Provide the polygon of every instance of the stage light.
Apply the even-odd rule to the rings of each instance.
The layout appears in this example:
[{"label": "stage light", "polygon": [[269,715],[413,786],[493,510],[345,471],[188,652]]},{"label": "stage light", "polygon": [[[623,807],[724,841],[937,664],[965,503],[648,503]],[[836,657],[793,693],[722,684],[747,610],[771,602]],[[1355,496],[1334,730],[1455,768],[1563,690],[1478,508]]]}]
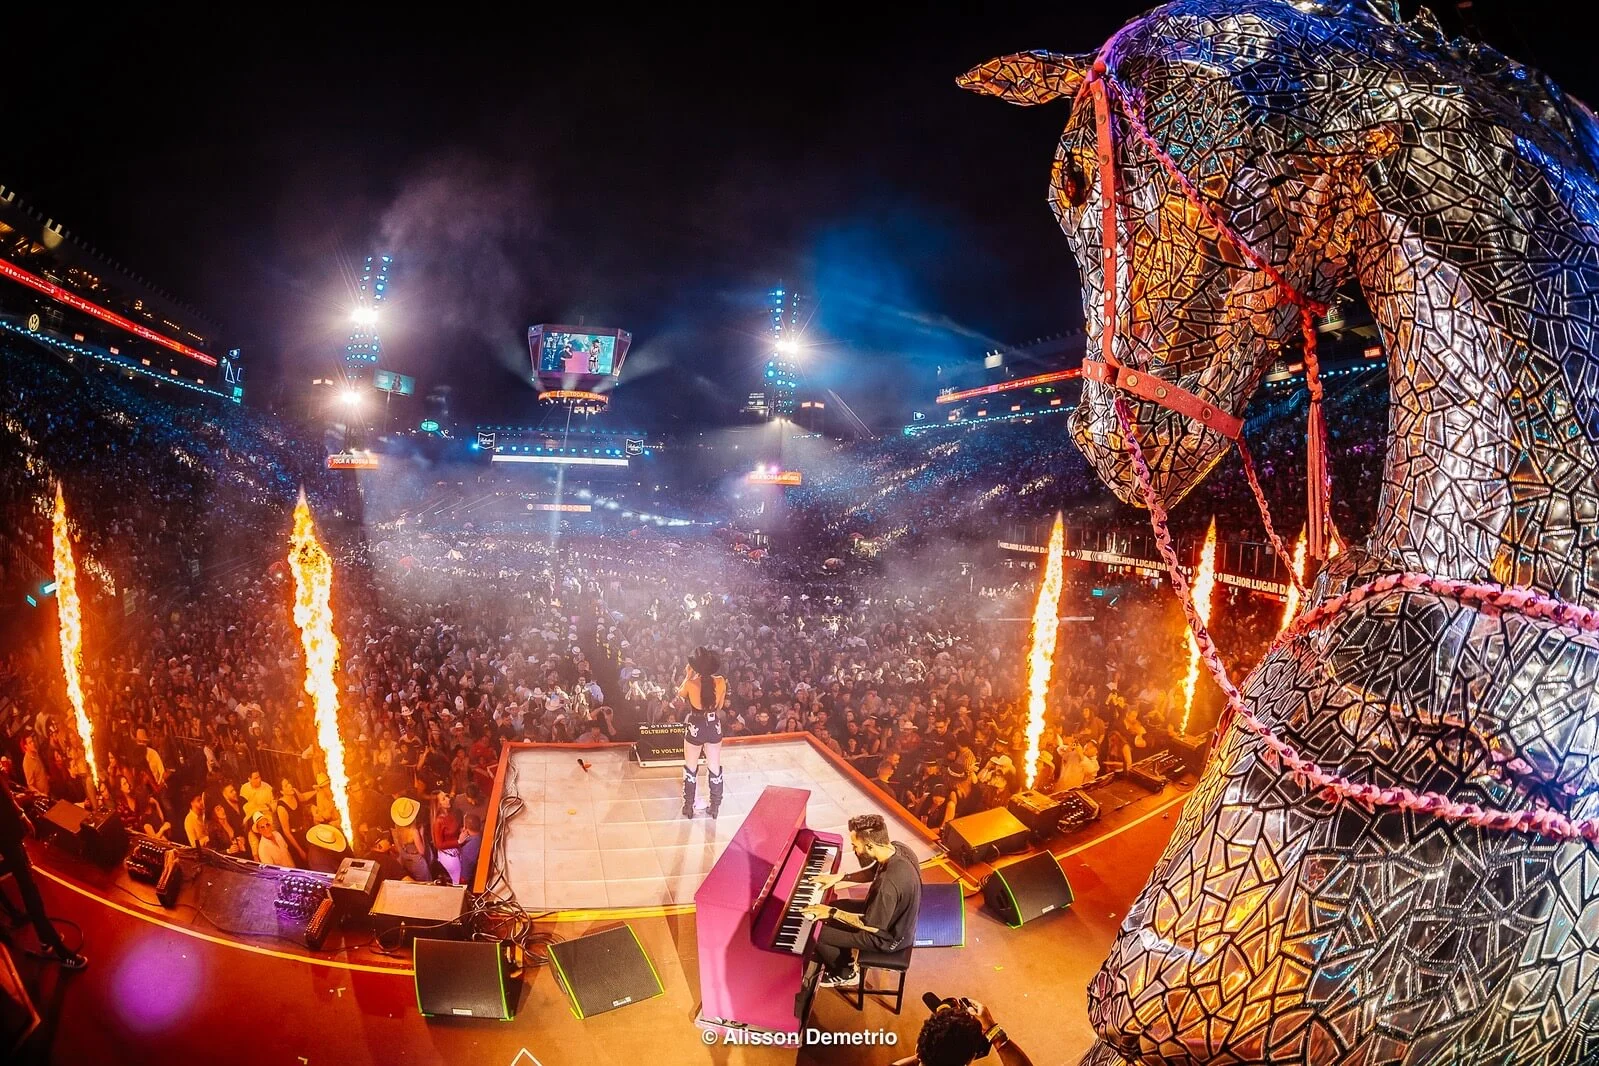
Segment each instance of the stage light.
[{"label": "stage light", "polygon": [[376,324],[378,316],[376,308],[362,307],[354,310],[351,316],[352,321],[358,326],[372,326]]},{"label": "stage light", "polygon": [[785,339],[777,341],[776,350],[778,353],[791,355],[798,354],[801,350],[801,345],[798,341],[791,339]]},{"label": "stage light", "polygon": [[355,389],[347,389],[342,395],[342,401],[347,405],[353,407],[359,406],[362,398],[360,392]]}]

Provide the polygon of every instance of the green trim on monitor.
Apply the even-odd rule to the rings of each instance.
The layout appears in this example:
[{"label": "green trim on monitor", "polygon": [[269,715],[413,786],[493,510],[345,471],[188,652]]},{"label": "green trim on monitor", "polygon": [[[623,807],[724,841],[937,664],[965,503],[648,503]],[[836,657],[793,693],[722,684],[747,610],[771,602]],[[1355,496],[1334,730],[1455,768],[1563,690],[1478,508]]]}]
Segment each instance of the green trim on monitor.
[{"label": "green trim on monitor", "polygon": [[657,986],[657,992],[651,998],[664,994],[664,987],[648,953],[644,948],[635,931],[630,924],[624,923],[624,926],[632,936],[641,955],[645,960],[650,969]]},{"label": "green trim on monitor", "polygon": [[500,1020],[505,1021],[511,1020],[511,1011],[509,1007],[505,981],[506,961],[503,954],[503,942],[495,942],[495,958],[497,966],[497,975],[499,983],[501,1006],[501,1015]]},{"label": "green trim on monitor", "polygon": [[554,967],[558,980],[568,996],[572,1012],[577,1019],[582,1020],[584,1016],[576,998],[575,993],[567,977],[561,967],[559,960],[555,951],[551,950],[548,954],[551,963]]},{"label": "green trim on monitor", "polygon": [[994,875],[998,878],[1010,901],[1010,914],[1014,920],[1007,920],[1007,925],[1012,928],[1018,928],[1024,923],[1019,911],[1019,906],[1009,883],[1002,869],[996,869]]},{"label": "green trim on monitor", "polygon": [[963,948],[966,946],[966,905],[964,891],[961,896],[959,909],[960,911],[960,940],[957,946]]}]

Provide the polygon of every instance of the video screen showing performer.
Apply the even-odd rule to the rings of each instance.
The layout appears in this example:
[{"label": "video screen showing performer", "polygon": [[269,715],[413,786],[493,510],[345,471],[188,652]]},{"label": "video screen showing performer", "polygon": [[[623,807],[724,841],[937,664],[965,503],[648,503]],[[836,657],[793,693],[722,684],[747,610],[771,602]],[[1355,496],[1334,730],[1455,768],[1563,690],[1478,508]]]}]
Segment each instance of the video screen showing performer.
[{"label": "video screen showing performer", "polygon": [[709,792],[708,814],[713,818],[718,816],[723,796],[724,781],[720,755],[723,736],[720,712],[726,706],[728,687],[726,679],[718,674],[720,660],[714,651],[702,645],[691,655],[684,680],[676,692],[685,724],[684,754],[683,817],[694,817],[698,762],[703,752],[707,764]]},{"label": "video screen showing performer", "polygon": [[540,373],[580,376],[605,376],[615,372],[617,338],[613,336],[554,332],[543,334],[540,344],[538,366]]}]

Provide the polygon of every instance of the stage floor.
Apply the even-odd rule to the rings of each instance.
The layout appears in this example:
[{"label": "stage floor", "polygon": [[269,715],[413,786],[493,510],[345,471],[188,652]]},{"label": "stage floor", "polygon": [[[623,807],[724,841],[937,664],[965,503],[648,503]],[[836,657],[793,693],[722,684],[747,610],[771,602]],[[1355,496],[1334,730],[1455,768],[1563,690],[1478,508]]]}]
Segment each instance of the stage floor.
[{"label": "stage floor", "polygon": [[[518,746],[508,754],[503,793],[520,797],[525,807],[506,823],[501,845],[507,883],[520,906],[531,912],[692,905],[694,893],[763,790],[771,784],[811,790],[806,819],[808,827],[845,835],[848,818],[864,813],[882,813],[894,837],[906,843],[925,862],[935,851],[872,787],[841,769],[803,738],[728,744],[722,749],[726,794],[717,820],[703,811],[708,799],[707,772],[701,767],[695,818],[681,816],[681,766],[645,768],[632,761],[630,745],[581,750],[560,746]],[[846,856],[843,869],[853,869],[853,860]]]},{"label": "stage floor", "polygon": [[[189,925],[185,909],[163,911],[140,885],[136,896],[108,884],[106,874],[31,842],[49,912],[62,919],[73,944],[84,939],[91,966],[73,975],[18,953],[18,966],[44,1021],[40,1032],[15,1062],[20,1066],[77,1066],[82,1063],[164,1066],[174,1061],[213,1062],[246,1049],[251,1060],[295,1066],[452,1066],[466,1062],[495,1066],[590,1064],[622,1066],[712,1063],[716,1066],[878,1066],[910,1052],[924,1018],[921,994],[964,995],[988,1004],[1009,1033],[1038,1063],[1074,1064],[1091,1043],[1084,989],[1103,960],[1121,919],[1170,833],[1185,795],[1169,787],[1163,794],[1143,797],[1055,847],[1077,896],[1072,907],[1015,930],[979,907],[981,897],[968,885],[967,947],[917,950],[901,1015],[873,999],[862,1013],[835,991],[818,994],[811,1023],[822,1030],[891,1032],[898,1046],[840,1045],[794,1049],[754,1046],[704,1046],[694,1018],[700,998],[694,914],[628,917],[665,986],[664,995],[586,1019],[577,1019],[550,967],[539,966],[517,991],[516,1014],[511,1023],[463,1018],[423,1019],[418,1013],[408,950],[384,957],[366,934],[351,929],[346,947],[314,957],[283,937],[222,937]],[[615,916],[538,921],[538,931],[565,939],[615,926]],[[257,1016],[292,1021],[241,1028],[243,1003]],[[29,932],[11,934],[18,948],[31,946]],[[929,868],[928,881],[948,875]]]}]

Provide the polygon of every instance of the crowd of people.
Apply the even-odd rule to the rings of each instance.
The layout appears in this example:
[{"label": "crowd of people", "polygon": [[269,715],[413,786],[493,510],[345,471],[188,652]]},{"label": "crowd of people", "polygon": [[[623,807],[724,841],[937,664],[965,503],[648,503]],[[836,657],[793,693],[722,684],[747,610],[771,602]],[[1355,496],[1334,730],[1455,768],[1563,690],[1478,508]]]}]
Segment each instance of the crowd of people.
[{"label": "crowd of people", "polygon": [[[758,563],[732,530],[591,527],[553,539],[547,529],[416,523],[394,506],[375,517],[292,428],[247,410],[191,408],[31,350],[15,350],[0,390],[8,439],[0,488],[4,537],[28,558],[48,559],[48,501],[59,478],[73,515],[76,553],[89,560],[86,696],[98,754],[94,774],[61,696],[54,634],[37,625],[0,660],[0,715],[10,736],[1,771],[31,790],[114,809],[130,830],[279,865],[315,865],[343,852],[379,858],[396,877],[470,879],[502,744],[512,740],[553,742],[625,740],[636,722],[669,720],[681,712],[672,699],[692,648],[716,648],[729,684],[728,736],[809,731],[929,826],[1000,803],[1028,784],[1051,791],[1078,786],[1157,751],[1171,732],[1200,732],[1216,713],[1204,681],[1191,712],[1179,689],[1187,662],[1184,624],[1168,590],[1146,576],[1070,570],[1067,615],[1093,619],[1063,626],[1039,761],[1027,766],[1024,648],[1034,589],[1032,566],[992,547],[1002,526],[1069,506],[1114,510],[1063,436],[1063,419],[863,443],[816,467],[804,492],[792,493],[786,546]],[[339,819],[307,699],[285,555],[290,509],[304,485],[335,561],[334,603],[341,643],[341,731],[350,750],[352,826]],[[1248,667],[1280,623],[1281,603],[1230,588],[1218,606],[1218,640],[1234,667]],[[819,562],[861,540],[875,542],[872,564],[834,573]],[[1261,439],[1293,433],[1293,397],[1283,396]],[[1336,396],[1330,424],[1361,407],[1352,388]],[[1334,447],[1362,448],[1358,425],[1345,423]],[[1224,480],[1213,496],[1231,517],[1238,492]],[[373,474],[365,494],[395,493]],[[932,534],[961,532],[961,547]]]}]

